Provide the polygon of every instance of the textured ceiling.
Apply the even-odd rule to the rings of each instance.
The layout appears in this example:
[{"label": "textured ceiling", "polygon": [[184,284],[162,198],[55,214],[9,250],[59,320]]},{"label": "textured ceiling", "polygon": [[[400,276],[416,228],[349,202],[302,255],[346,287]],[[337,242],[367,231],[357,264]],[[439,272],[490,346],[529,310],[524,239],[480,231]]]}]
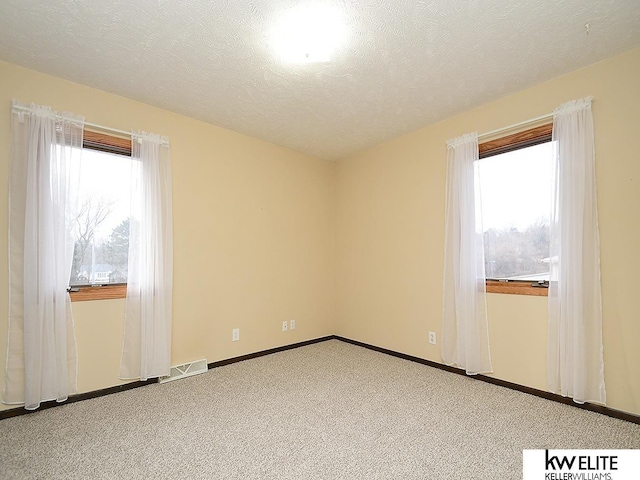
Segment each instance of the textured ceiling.
[{"label": "textured ceiling", "polygon": [[[41,0],[1,0],[0,5],[0,59],[157,106],[326,159],[340,159],[359,150],[422,127],[478,105],[598,61],[640,45],[640,0],[366,0],[322,1],[341,10],[346,26],[345,42],[329,63],[284,66],[270,44],[270,32],[285,12],[304,1],[278,0]],[[588,36],[584,24],[590,23]]]}]

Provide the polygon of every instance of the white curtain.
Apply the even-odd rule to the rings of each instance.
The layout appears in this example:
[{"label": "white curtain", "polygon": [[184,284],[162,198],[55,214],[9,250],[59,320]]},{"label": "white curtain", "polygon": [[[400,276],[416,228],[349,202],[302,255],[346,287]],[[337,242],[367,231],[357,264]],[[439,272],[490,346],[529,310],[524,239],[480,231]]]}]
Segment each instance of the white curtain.
[{"label": "white curtain", "polygon": [[120,373],[122,379],[147,379],[169,374],[171,357],[173,250],[171,168],[169,143],[167,138],[144,133],[133,133],[132,138],[132,184],[127,296],[126,301],[125,331]]},{"label": "white curtain", "polygon": [[552,392],[571,397],[578,403],[589,402],[606,404],[604,377],[598,223],[597,213],[593,122],[591,110],[591,97],[562,104],[554,113],[553,137],[554,145],[554,190],[551,219],[551,252],[552,265],[549,294],[548,377],[548,388]]},{"label": "white curtain", "polygon": [[3,391],[3,403],[24,405],[27,410],[37,409],[43,401],[55,400],[61,402],[76,391],[77,356],[70,300],[67,290],[69,283],[74,244],[73,228],[77,204],[72,189],[72,176],[79,172],[84,123],[83,117],[53,112],[50,108],[33,105],[26,106],[14,101],[11,116],[11,162],[9,208],[9,329],[5,383]]},{"label": "white curtain", "polygon": [[466,374],[490,373],[492,369],[490,357],[486,302],[486,293],[483,236],[481,216],[480,186],[477,162],[478,158],[478,143],[477,134],[470,133],[447,142],[448,150],[448,159],[446,205],[446,229],[442,334],[441,345],[443,362],[448,365],[455,365],[466,370]]}]

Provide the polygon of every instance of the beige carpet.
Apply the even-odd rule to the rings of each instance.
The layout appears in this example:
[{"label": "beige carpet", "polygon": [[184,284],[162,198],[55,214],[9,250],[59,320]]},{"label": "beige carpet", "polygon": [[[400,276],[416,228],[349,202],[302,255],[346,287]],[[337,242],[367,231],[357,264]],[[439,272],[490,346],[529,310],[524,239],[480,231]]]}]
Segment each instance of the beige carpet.
[{"label": "beige carpet", "polygon": [[522,450],[528,448],[640,448],[640,426],[392,357],[336,340],[332,340],[211,370],[205,374],[161,385],[150,386],[0,421],[0,479],[155,479],[369,479],[522,478]]}]

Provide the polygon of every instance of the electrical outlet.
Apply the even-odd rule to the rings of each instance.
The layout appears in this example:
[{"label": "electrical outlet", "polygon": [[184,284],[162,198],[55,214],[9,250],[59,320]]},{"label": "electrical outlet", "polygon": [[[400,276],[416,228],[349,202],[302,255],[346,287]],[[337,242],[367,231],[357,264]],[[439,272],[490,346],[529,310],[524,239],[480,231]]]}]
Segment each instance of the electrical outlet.
[{"label": "electrical outlet", "polygon": [[239,341],[240,337],[240,333],[239,328],[236,328],[232,330],[232,341]]},{"label": "electrical outlet", "polygon": [[289,323],[290,324],[289,327],[290,330],[294,330],[296,327],[296,323],[295,319],[291,319]]},{"label": "electrical outlet", "polygon": [[288,330],[288,323],[287,321],[283,321],[282,324],[282,331],[285,332]]},{"label": "electrical outlet", "polygon": [[436,345],[436,332],[430,331],[428,332],[429,336],[429,344]]}]

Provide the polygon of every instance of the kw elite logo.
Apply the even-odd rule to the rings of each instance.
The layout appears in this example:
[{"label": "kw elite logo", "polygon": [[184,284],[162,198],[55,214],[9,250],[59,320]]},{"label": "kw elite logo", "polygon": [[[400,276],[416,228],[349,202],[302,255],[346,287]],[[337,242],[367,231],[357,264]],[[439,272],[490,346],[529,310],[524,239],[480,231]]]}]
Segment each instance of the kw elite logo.
[{"label": "kw elite logo", "polygon": [[[545,469],[546,471],[545,480],[612,480],[611,472],[618,470],[618,455],[578,455],[566,456],[550,455],[549,450],[545,450]],[[572,473],[574,466],[578,473]]]},{"label": "kw elite logo", "polygon": [[640,450],[523,450],[523,480],[621,480],[638,479],[640,470]]}]

